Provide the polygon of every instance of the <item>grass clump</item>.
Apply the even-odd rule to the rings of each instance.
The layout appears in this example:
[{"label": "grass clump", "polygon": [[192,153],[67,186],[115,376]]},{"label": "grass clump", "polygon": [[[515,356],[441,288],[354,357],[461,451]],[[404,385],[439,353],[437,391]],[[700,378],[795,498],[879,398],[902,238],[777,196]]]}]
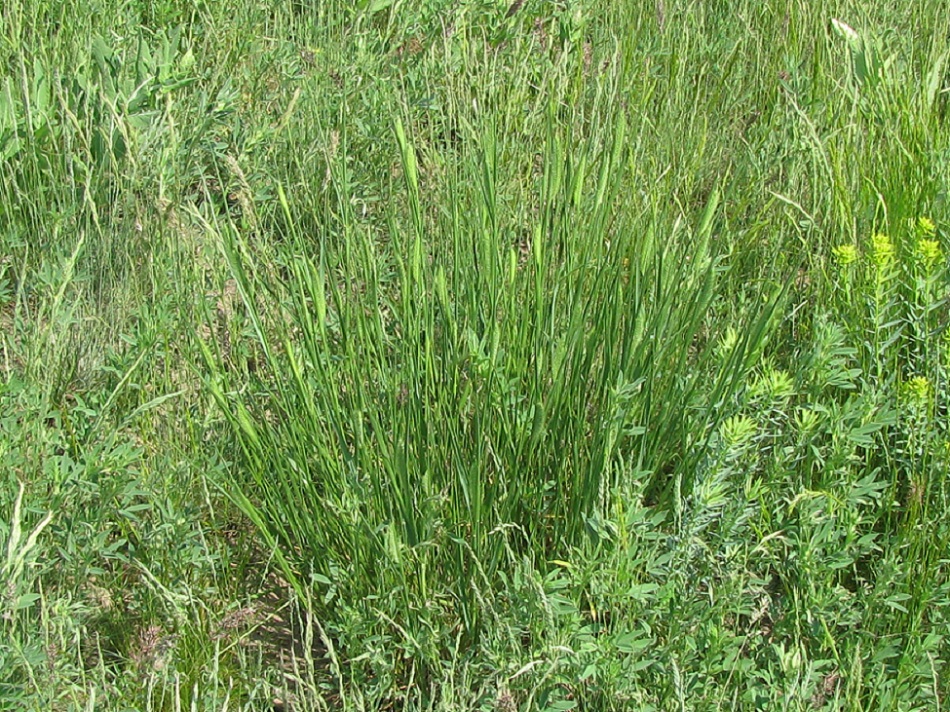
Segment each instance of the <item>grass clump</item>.
[{"label": "grass clump", "polygon": [[946,172],[947,18],[938,5],[738,3],[391,3],[194,6],[175,2],[107,4],[88,37],[72,30],[94,13],[85,2],[58,8],[14,2],[4,9],[0,79],[0,491],[0,687],[14,708],[259,709],[914,709],[938,707],[945,693],[948,513]]}]

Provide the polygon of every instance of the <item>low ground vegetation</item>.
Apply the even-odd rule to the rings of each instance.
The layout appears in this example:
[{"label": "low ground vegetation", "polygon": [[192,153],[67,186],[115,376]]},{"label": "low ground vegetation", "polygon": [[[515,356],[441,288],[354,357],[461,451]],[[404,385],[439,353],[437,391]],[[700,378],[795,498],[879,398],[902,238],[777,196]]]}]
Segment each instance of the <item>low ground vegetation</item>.
[{"label": "low ground vegetation", "polygon": [[950,15],[941,2],[535,2],[362,0],[356,3],[42,2],[7,1],[0,12],[0,690],[3,709],[282,710],[928,710],[946,707],[950,620],[950,493],[948,251],[950,151]]}]

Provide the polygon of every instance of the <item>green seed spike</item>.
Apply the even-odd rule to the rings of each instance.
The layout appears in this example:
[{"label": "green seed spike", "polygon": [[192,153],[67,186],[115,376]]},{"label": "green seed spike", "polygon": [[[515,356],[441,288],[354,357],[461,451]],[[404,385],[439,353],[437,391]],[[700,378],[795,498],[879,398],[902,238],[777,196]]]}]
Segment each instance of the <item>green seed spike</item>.
[{"label": "green seed spike", "polygon": [[417,195],[418,189],[418,174],[414,151],[412,147],[409,143],[401,119],[397,118],[394,127],[403,163],[403,167],[407,184],[411,194]]},{"label": "green seed spike", "polygon": [[544,262],[544,245],[543,232],[540,225],[538,224],[534,226],[533,236],[531,246],[531,250],[536,266],[539,271],[542,269]]},{"label": "green seed spike", "polygon": [[717,185],[710,193],[697,233],[696,258],[700,259],[705,256],[712,230],[712,226],[716,215],[721,195],[720,189]]}]

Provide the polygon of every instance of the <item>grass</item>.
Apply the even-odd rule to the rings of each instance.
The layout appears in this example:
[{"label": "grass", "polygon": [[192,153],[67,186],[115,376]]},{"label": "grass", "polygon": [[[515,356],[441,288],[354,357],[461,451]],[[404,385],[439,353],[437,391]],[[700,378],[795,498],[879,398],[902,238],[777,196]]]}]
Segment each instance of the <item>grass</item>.
[{"label": "grass", "polygon": [[948,382],[948,21],[941,3],[669,2],[388,2],[207,5],[174,1],[11,3],[4,5],[0,78],[0,621],[0,695],[9,709],[302,710],[941,709],[946,706],[950,583]]}]

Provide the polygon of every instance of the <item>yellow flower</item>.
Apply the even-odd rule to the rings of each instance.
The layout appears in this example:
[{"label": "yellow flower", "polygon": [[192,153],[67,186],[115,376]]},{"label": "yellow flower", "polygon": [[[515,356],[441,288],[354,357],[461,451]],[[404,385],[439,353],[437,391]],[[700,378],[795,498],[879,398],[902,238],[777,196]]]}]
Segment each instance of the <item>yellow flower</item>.
[{"label": "yellow flower", "polygon": [[924,237],[931,238],[936,234],[936,225],[932,220],[926,217],[920,217],[917,221],[916,227],[919,234]]},{"label": "yellow flower", "polygon": [[942,260],[943,255],[938,241],[933,239],[922,238],[917,241],[916,248],[916,254],[921,263],[925,265],[928,270],[931,269]]},{"label": "yellow flower", "polygon": [[875,264],[880,268],[884,268],[891,265],[895,256],[895,250],[893,244],[888,236],[882,233],[878,233],[872,236],[872,258]]},{"label": "yellow flower", "polygon": [[930,402],[932,391],[932,385],[928,378],[924,376],[915,376],[904,383],[903,389],[905,398],[910,405],[923,406]]},{"label": "yellow flower", "polygon": [[833,248],[833,254],[839,267],[846,267],[855,263],[858,258],[858,254],[856,246],[852,244],[845,244]]}]

